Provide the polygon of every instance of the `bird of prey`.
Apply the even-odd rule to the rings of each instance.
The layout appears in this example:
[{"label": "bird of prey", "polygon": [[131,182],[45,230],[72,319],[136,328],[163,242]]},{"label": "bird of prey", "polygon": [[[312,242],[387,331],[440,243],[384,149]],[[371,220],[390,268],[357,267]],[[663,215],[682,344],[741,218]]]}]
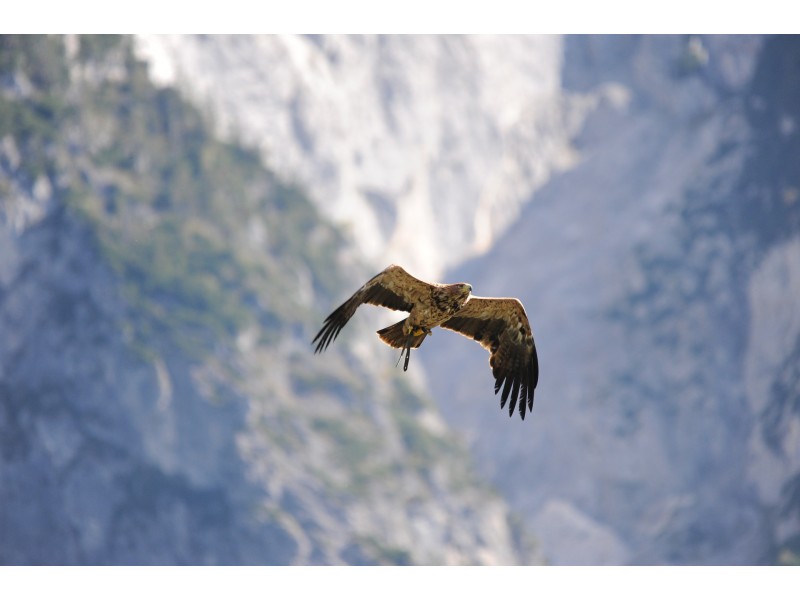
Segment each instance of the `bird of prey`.
[{"label": "bird of prey", "polygon": [[400,360],[405,354],[404,371],[408,368],[410,350],[418,348],[434,327],[438,326],[455,331],[478,342],[491,353],[489,361],[495,381],[495,395],[502,388],[500,407],[504,408],[508,400],[510,417],[518,404],[520,417],[524,420],[527,411],[532,410],[539,369],[537,353],[531,329],[522,303],[517,298],[494,298],[471,296],[472,286],[466,283],[447,284],[427,283],[412,276],[399,266],[391,265],[363,285],[356,293],[328,316],[312,343],[316,343],[315,354],[324,350],[338,335],[360,305],[370,304],[410,313],[407,318],[377,332],[381,340],[392,347],[401,349]]}]

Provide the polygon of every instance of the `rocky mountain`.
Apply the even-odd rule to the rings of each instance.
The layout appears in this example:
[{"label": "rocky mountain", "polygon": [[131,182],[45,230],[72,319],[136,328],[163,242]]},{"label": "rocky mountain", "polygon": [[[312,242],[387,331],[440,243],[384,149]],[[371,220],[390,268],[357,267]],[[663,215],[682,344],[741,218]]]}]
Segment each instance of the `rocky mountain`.
[{"label": "rocky mountain", "polygon": [[208,110],[222,133],[237,137],[260,149],[271,168],[288,179],[301,181],[322,213],[347,228],[352,246],[368,263],[382,267],[397,260],[422,277],[439,277],[444,269],[490,247],[499,234],[515,220],[528,196],[554,172],[571,165],[575,157],[569,142],[582,113],[582,104],[562,94],[559,86],[562,45],[559,37],[447,36],[169,36],[137,36],[137,52],[148,61],[154,80],[179,85]]},{"label": "rocky mountain", "polygon": [[330,307],[358,284],[369,269],[345,243],[346,233],[323,217],[302,191],[263,166],[259,153],[234,140],[222,141],[199,109],[174,88],[152,85],[146,65],[134,56],[132,38],[0,36],[0,564],[527,564],[540,560],[522,520],[477,475],[465,446],[440,417],[437,406],[415,378],[401,377],[389,360],[376,367],[366,341],[370,316],[353,326],[354,334],[323,358],[312,355],[310,341]]},{"label": "rocky mountain", "polygon": [[471,282],[479,295],[518,295],[529,310],[539,349],[541,376],[534,413],[523,424],[500,413],[493,398],[483,350],[452,335],[433,336],[419,352],[424,382],[446,419],[464,435],[480,469],[538,536],[546,559],[559,564],[747,564],[797,561],[800,547],[800,394],[798,390],[800,227],[799,38],[746,36],[388,37],[357,36],[177,37],[137,37],[137,53],[150,61],[151,78],[176,84],[210,113],[222,135],[249,141],[278,173],[302,182],[316,208],[344,228],[348,247],[375,270],[398,261],[420,276]]},{"label": "rocky mountain", "polygon": [[[796,563],[800,554],[800,255],[800,43],[796,37],[726,36],[232,36],[142,36],[135,38],[0,38],[0,563],[157,563],[364,564],[387,563],[726,564]],[[397,261],[419,276],[472,283],[477,294],[518,296],[528,309],[539,349],[541,376],[533,413],[523,422],[498,410],[483,350],[453,334],[435,334],[417,353],[408,374],[399,371],[372,333],[393,316],[364,308],[324,357],[310,355],[309,342],[326,313],[378,269]]]}]

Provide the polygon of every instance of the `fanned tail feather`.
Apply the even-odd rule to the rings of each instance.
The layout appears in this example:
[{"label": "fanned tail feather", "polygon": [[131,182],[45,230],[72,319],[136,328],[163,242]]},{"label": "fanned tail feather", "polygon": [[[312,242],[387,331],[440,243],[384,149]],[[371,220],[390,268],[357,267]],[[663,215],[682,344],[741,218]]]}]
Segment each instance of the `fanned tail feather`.
[{"label": "fanned tail feather", "polygon": [[393,325],[378,331],[377,333],[383,342],[395,348],[401,348],[401,353],[397,365],[405,357],[403,370],[407,371],[410,358],[410,350],[419,347],[427,336],[429,332],[419,335],[407,334],[403,331],[407,318]]},{"label": "fanned tail feather", "polygon": [[427,335],[411,336],[411,342],[409,345],[409,336],[403,331],[404,325],[407,319],[404,319],[399,322],[376,332],[382,341],[392,347],[397,348],[404,348],[407,346],[412,349],[418,348],[422,343]]}]

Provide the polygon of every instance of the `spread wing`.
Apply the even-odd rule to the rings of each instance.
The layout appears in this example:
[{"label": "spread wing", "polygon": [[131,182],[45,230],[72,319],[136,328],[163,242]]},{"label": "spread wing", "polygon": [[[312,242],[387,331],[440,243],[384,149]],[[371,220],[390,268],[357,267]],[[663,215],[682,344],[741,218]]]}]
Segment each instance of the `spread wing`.
[{"label": "spread wing", "polygon": [[311,343],[317,343],[315,353],[323,351],[338,335],[360,305],[367,304],[386,307],[395,310],[410,312],[415,304],[426,298],[430,298],[432,285],[417,279],[407,273],[401,266],[391,265],[368,281],[349,299],[327,317],[322,328]]},{"label": "spread wing", "polygon": [[523,306],[519,300],[512,298],[486,298],[472,296],[457,314],[440,326],[458,332],[477,341],[490,352],[490,363],[495,380],[495,394],[502,388],[501,409],[510,398],[509,415],[512,415],[519,399],[519,415],[524,420],[527,411],[532,410],[535,388],[538,382],[539,367],[536,349],[530,326]]}]

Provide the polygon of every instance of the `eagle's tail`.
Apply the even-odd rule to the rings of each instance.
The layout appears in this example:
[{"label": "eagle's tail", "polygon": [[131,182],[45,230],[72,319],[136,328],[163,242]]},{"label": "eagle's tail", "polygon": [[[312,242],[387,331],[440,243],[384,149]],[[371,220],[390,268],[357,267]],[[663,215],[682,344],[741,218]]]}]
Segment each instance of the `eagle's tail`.
[{"label": "eagle's tail", "polygon": [[403,320],[389,327],[382,329],[377,332],[382,341],[395,348],[401,348],[401,354],[397,364],[405,356],[405,360],[403,370],[406,371],[408,367],[410,356],[410,350],[419,347],[422,343],[427,335],[431,333],[429,328],[418,328],[413,332],[409,334],[404,333],[404,325],[407,319]]},{"label": "eagle's tail", "polygon": [[377,331],[377,333],[383,342],[395,348],[418,348],[427,336],[423,335],[413,336],[409,341],[409,336],[402,331],[407,318],[401,321],[384,329]]}]

